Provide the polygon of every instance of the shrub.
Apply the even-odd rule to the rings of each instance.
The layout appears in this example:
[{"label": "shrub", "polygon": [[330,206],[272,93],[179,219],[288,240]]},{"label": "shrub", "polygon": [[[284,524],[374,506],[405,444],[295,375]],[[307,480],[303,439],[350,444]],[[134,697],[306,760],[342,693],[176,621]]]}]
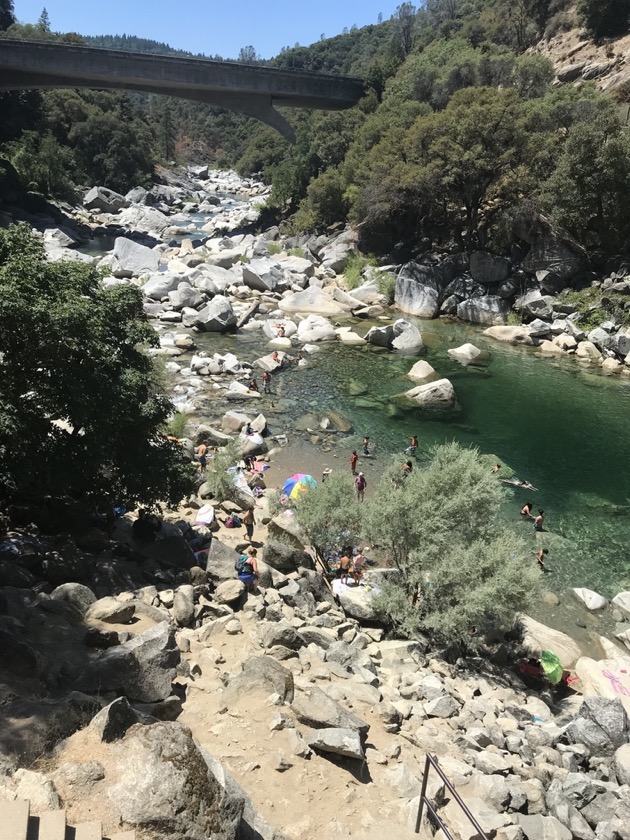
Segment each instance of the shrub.
[{"label": "shrub", "polygon": [[288,254],[291,256],[302,258],[305,258],[306,255],[304,249],[300,247],[296,247],[289,249]]},{"label": "shrub", "polygon": [[327,545],[351,544],[357,541],[361,525],[361,506],[357,501],[353,479],[350,472],[337,472],[330,473],[327,480],[300,497],[295,505],[298,521],[308,535],[312,545],[321,557]]},{"label": "shrub", "polygon": [[522,540],[504,527],[499,514],[503,490],[476,451],[449,444],[435,449],[430,464],[403,477],[400,463],[396,462],[385,472],[375,492],[365,505],[364,526],[368,539],[385,547],[392,563],[398,570],[398,581],[387,584],[376,602],[380,611],[401,633],[411,636],[421,630],[427,631],[438,642],[471,642],[470,628],[487,625],[510,626],[517,610],[522,610],[537,591],[539,576],[534,563],[527,560],[527,549]]},{"label": "shrub", "polygon": [[268,242],[267,247],[268,253],[272,255],[276,255],[282,253],[283,250],[280,244],[275,242]]},{"label": "shrub", "polygon": [[177,410],[169,419],[165,427],[165,433],[179,439],[184,438],[186,427],[188,423],[188,419],[187,415]]},{"label": "shrub", "polygon": [[379,274],[378,283],[379,292],[385,296],[386,296],[388,304],[391,305],[394,303],[396,282],[396,276],[390,272]]},{"label": "shrub", "polygon": [[234,501],[239,494],[233,480],[233,474],[228,472],[229,469],[235,467],[241,460],[240,450],[236,441],[232,441],[228,445],[217,450],[213,458],[208,459],[207,466],[206,481],[210,484],[214,498],[219,502],[228,501]]},{"label": "shrub", "polygon": [[367,266],[376,266],[377,262],[374,257],[353,253],[349,258],[344,273],[345,281],[347,288],[351,290],[361,285],[363,281],[362,273]]}]

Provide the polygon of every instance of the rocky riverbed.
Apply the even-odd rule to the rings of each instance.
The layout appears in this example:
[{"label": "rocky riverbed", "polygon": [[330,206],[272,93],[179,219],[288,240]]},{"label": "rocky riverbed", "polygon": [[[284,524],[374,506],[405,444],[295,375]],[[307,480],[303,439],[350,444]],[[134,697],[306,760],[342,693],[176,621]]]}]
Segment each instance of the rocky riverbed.
[{"label": "rocky riverbed", "polygon": [[[614,660],[596,664],[584,658],[574,640],[523,616],[522,644],[493,643],[477,658],[431,650],[428,639],[405,641],[385,636],[369,604],[384,571],[367,571],[364,584],[333,596],[292,524],[282,514],[264,528],[259,590],[249,595],[234,577],[234,563],[242,543],[236,532],[221,527],[212,540],[205,570],[197,566],[181,531],[198,509],[195,505],[167,518],[158,541],[143,548],[132,541],[130,523],[122,518],[110,538],[89,528],[71,537],[38,540],[14,534],[14,585],[0,588],[2,699],[0,814],[3,800],[28,799],[36,816],[64,806],[72,823],[100,820],[106,833],[134,829],[139,840],[203,840],[207,838],[285,840],[413,837],[426,753],[434,755],[490,837],[628,840],[630,823],[630,693],[627,688],[630,659],[608,649]],[[512,665],[519,654],[537,656],[548,646],[581,675],[580,694],[565,696],[541,685],[527,688]],[[426,792],[456,838],[473,838],[474,832],[433,774]],[[225,515],[235,507],[227,503],[216,510]],[[431,836],[425,821],[421,836]]]},{"label": "rocky riverbed", "polygon": [[[178,520],[193,521],[200,506],[213,500],[201,484],[198,496],[170,522],[155,545],[138,553],[124,521],[112,540],[90,531],[68,542],[27,548],[18,532],[11,562],[0,562],[4,729],[1,744],[5,777],[0,796],[30,798],[36,812],[66,804],[75,822],[94,814],[111,830],[135,826],[140,837],[310,838],[349,837],[412,836],[424,756],[432,751],[486,830],[504,838],[627,838],[630,819],[629,723],[630,669],[630,593],[618,593],[612,608],[587,589],[575,593],[587,610],[615,612],[617,639],[600,636],[595,658],[570,637],[524,616],[523,652],[533,656],[550,647],[577,676],[584,698],[528,689],[506,664],[507,648],[490,647],[482,659],[439,658],[423,639],[412,643],[385,638],[370,607],[370,592],[384,572],[370,571],[365,586],[332,597],[307,550],[291,529],[294,547],[273,540],[288,524],[271,518],[261,501],[258,515],[265,524],[260,592],[248,596],[233,575],[238,538],[224,530],[214,538],[205,571],[195,566]],[[352,231],[286,241],[275,229],[258,236],[248,230],[266,193],[265,185],[201,168],[146,192],[138,188],[125,197],[93,189],[70,227],[39,219],[51,259],[96,259],[106,270],[105,284],[141,285],[147,314],[156,326],[177,409],[189,418],[188,453],[199,440],[220,446],[238,437],[248,420],[260,436],[247,451],[281,461],[286,456],[284,415],[291,407],[281,383],[309,366],[309,359],[338,345],[399,358],[408,366],[409,386],[396,397],[405,406],[448,412],[457,408],[457,385],[415,357],[426,342],[416,323],[390,311],[379,277],[397,271],[396,302],[403,313],[430,297],[439,312],[449,297],[459,316],[499,329],[533,329],[505,326],[508,296],[495,295],[513,275],[513,265],[482,253],[451,275],[448,260],[366,270],[359,287],[347,290],[342,273],[356,246]],[[346,417],[314,396],[311,414],[301,417],[302,431],[325,457],[353,431]],[[434,779],[428,792],[459,838],[473,836]],[[115,239],[113,250],[101,258],[71,248],[89,232]],[[553,297],[548,332],[569,335],[577,321]],[[517,276],[542,298],[548,296],[539,262]],[[474,364],[479,348],[470,342],[449,349],[457,363]],[[267,401],[250,384],[270,370],[275,394]],[[256,353],[236,354],[229,342],[236,325]],[[603,355],[622,363],[621,339]]]}]

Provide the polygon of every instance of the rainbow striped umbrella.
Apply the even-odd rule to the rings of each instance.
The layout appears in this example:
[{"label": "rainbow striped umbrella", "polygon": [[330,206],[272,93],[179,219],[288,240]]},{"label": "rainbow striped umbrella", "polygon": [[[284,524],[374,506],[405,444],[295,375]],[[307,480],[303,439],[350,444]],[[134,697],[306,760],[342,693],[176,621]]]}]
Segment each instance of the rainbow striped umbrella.
[{"label": "rainbow striped umbrella", "polygon": [[308,491],[317,487],[317,482],[310,474],[295,474],[286,480],[283,486],[282,491],[284,495],[291,499],[298,499],[303,493]]}]

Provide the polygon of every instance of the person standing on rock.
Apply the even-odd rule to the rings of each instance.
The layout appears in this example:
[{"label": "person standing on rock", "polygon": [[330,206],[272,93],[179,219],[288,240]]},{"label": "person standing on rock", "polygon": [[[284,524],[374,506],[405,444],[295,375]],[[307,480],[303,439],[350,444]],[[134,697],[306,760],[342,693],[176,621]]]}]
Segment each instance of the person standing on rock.
[{"label": "person standing on rock", "polygon": [[199,463],[199,467],[198,468],[199,472],[205,472],[207,465],[207,446],[205,443],[201,443],[197,448],[195,452],[195,456]]},{"label": "person standing on rock", "polygon": [[341,557],[339,560],[339,565],[337,571],[337,576],[341,581],[342,583],[346,584],[352,562],[352,556],[351,549],[345,548]]},{"label": "person standing on rock", "polygon": [[363,453],[366,457],[370,455],[369,448],[369,436],[366,435],[363,440]]},{"label": "person standing on rock", "polygon": [[268,395],[270,392],[271,375],[269,371],[264,371],[262,374],[263,392]]},{"label": "person standing on rock", "polygon": [[244,583],[248,592],[253,592],[256,588],[259,577],[257,565],[257,549],[249,547],[247,554],[241,555],[238,575],[238,579]]},{"label": "person standing on rock", "polygon": [[356,469],[358,461],[358,456],[356,450],[353,450],[352,454],[350,457],[350,464],[351,470],[353,475],[356,475]]},{"label": "person standing on rock", "polygon": [[359,549],[358,553],[354,556],[350,570],[350,574],[354,581],[355,585],[358,586],[364,573],[365,562],[365,558],[360,549]]},{"label": "person standing on rock", "polygon": [[255,521],[254,513],[252,508],[248,508],[245,512],[243,516],[242,521],[245,527],[247,539],[251,544],[253,537]]},{"label": "person standing on rock", "polygon": [[364,502],[364,495],[367,484],[366,480],[364,476],[363,472],[360,472],[355,480],[355,488],[357,493],[357,497],[359,502]]}]

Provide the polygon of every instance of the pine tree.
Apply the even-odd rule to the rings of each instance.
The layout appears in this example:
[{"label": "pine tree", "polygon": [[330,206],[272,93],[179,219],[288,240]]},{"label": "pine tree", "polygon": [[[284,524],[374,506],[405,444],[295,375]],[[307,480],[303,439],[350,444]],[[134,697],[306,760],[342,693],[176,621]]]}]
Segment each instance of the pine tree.
[{"label": "pine tree", "polygon": [[44,7],[40,16],[38,20],[37,27],[43,32],[51,32],[50,18],[46,8]]},{"label": "pine tree", "polygon": [[14,5],[13,0],[0,0],[0,31],[3,31],[9,28],[16,20],[14,12]]}]

